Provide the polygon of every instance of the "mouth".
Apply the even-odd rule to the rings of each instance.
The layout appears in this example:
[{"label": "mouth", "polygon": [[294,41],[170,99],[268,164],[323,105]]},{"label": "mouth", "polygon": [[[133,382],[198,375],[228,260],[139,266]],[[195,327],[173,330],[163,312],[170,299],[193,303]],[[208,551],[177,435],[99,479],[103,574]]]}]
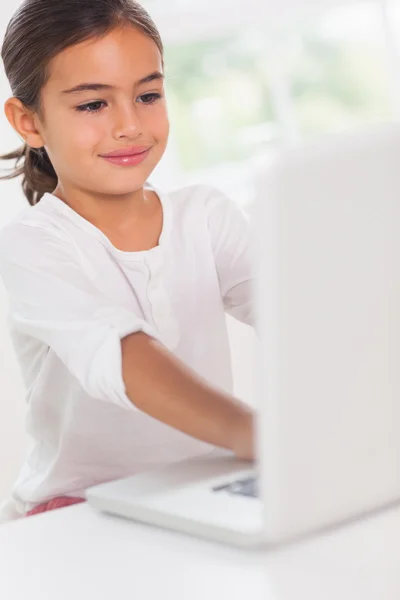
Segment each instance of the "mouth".
[{"label": "mouth", "polygon": [[151,148],[147,147],[148,148],[135,148],[117,151],[106,155],[99,155],[104,159],[113,164],[121,166],[134,166],[139,164],[143,162],[147,157],[150,152]]}]

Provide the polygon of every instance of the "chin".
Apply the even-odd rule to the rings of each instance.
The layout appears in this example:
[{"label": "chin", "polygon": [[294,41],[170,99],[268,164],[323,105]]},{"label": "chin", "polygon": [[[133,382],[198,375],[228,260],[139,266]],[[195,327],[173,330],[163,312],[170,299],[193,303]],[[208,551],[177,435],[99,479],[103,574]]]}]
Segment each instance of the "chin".
[{"label": "chin", "polygon": [[114,185],[110,178],[102,185],[99,186],[99,182],[96,182],[96,187],[99,193],[107,195],[126,195],[134,192],[140,189],[145,185],[147,181],[147,176],[145,179],[144,177],[136,178],[121,177],[115,181]]},{"label": "chin", "polygon": [[145,183],[141,184],[133,185],[128,186],[111,188],[103,190],[102,193],[107,195],[114,196],[123,196],[131,194],[141,189],[142,189],[145,184]]}]

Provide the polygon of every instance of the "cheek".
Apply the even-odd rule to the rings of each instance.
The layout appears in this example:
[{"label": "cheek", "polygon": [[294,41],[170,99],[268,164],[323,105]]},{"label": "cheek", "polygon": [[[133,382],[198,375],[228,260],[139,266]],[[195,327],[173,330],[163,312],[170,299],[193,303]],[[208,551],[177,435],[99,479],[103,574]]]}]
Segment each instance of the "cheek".
[{"label": "cheek", "polygon": [[69,136],[75,147],[79,150],[79,148],[84,149],[89,149],[95,147],[99,141],[103,140],[109,130],[105,122],[98,118],[97,119],[94,117],[89,117],[80,121],[76,122]]},{"label": "cheek", "polygon": [[169,119],[167,110],[164,104],[154,109],[154,111],[149,111],[149,113],[146,117],[146,129],[152,133],[153,138],[160,142],[164,142],[168,139],[170,127]]},{"label": "cheek", "polygon": [[61,146],[65,152],[78,154],[80,149],[87,151],[97,145],[100,139],[104,139],[104,135],[109,129],[109,125],[104,117],[100,118],[98,115],[82,114],[77,112],[72,108],[66,112],[60,113],[52,125],[52,129],[55,133],[56,140],[56,144]]},{"label": "cheek", "polygon": [[97,145],[100,137],[98,130],[90,126],[86,126],[65,123],[61,129],[59,126],[56,134],[56,139],[53,143],[53,147],[61,159],[67,160],[72,163],[81,162],[90,150]]}]

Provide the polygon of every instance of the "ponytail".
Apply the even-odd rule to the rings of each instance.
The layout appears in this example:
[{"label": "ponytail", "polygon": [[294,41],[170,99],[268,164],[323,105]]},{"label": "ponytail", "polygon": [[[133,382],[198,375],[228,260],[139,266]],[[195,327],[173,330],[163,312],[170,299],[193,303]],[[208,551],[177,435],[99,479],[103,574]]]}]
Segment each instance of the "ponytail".
[{"label": "ponytail", "polygon": [[[42,197],[46,192],[51,193],[57,186],[58,178],[46,151],[45,148],[36,149],[25,144],[16,150],[4,155],[0,155],[0,160],[16,160],[15,167],[12,173],[4,176],[0,176],[0,180],[5,179],[11,179],[23,175],[22,186],[25,195],[28,201],[32,206],[38,203]],[[19,164],[23,159],[23,164]]]}]

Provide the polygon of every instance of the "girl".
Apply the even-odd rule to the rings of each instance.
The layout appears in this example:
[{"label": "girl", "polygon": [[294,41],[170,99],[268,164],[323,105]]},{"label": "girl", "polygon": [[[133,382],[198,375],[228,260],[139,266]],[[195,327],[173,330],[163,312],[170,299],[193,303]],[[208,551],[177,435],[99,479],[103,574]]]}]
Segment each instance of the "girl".
[{"label": "girl", "polygon": [[5,116],[24,142],[24,147],[1,158],[18,160],[10,177],[23,176],[22,186],[30,205],[0,231],[0,273],[9,295],[11,335],[27,389],[27,427],[32,445],[13,492],[19,514],[31,514],[83,501],[88,486],[140,472],[150,467],[207,453],[217,446],[233,451],[238,457],[253,460],[253,413],[231,395],[231,372],[224,309],[245,323],[252,323],[251,286],[247,220],[229,200],[212,187],[193,186],[167,193],[145,184],[166,149],[169,127],[164,89],[163,48],[159,33],[146,11],[133,0],[25,0],[8,25],[1,54],[13,95],[5,104]]}]

